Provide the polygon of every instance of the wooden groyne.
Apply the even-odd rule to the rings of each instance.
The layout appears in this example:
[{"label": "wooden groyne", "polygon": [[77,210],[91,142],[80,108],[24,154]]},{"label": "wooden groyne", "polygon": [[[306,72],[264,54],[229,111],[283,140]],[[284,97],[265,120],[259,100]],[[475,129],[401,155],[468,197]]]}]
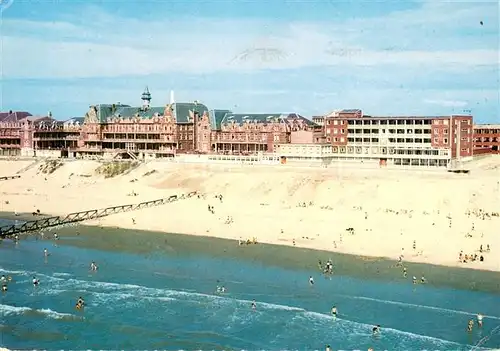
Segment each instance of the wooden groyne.
[{"label": "wooden groyne", "polygon": [[4,238],[10,236],[23,233],[34,232],[57,226],[95,219],[114,214],[139,210],[145,208],[154,207],[174,202],[182,199],[189,198],[197,194],[197,192],[192,192],[185,195],[179,196],[175,195],[165,198],[143,202],[135,204],[130,204],[78,212],[71,213],[65,216],[57,216],[49,217],[37,220],[27,221],[21,224],[4,226],[0,228],[0,238]]},{"label": "wooden groyne", "polygon": [[21,178],[21,176],[19,175],[15,175],[13,176],[4,176],[0,177],[0,181],[3,181],[8,180]]}]

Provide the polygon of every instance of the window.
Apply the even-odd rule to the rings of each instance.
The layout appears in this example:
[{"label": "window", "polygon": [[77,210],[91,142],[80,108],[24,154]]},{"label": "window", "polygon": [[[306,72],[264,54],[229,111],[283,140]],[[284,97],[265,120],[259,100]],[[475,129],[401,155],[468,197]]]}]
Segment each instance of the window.
[{"label": "window", "polygon": [[328,135],[331,133],[331,129],[327,129],[326,132],[327,136]]},{"label": "window", "polygon": [[344,136],[343,138],[342,136],[340,139],[340,142],[344,142],[345,140]]},{"label": "window", "polygon": [[338,142],[338,138],[336,136],[334,139],[334,142]]},{"label": "window", "polygon": [[443,132],[444,134],[448,134],[448,129],[444,129]]},{"label": "window", "polygon": [[449,125],[448,120],[444,120],[444,125],[448,125],[448,123]]},{"label": "window", "polygon": [[334,125],[338,125],[338,121],[336,119],[334,122]]},{"label": "window", "polygon": [[439,130],[438,129],[434,129],[434,135],[438,135],[439,134]]},{"label": "window", "polygon": [[334,129],[334,134],[338,134],[338,129]]},{"label": "window", "polygon": [[446,144],[448,144],[448,139],[446,138],[444,138],[443,142]]},{"label": "window", "polygon": [[342,129],[341,132],[341,134],[345,134],[345,129]]},{"label": "window", "polygon": [[327,142],[331,142],[331,138],[329,136],[327,139]]},{"label": "window", "polygon": [[434,138],[434,143],[438,144],[439,143],[439,139],[438,138]]}]

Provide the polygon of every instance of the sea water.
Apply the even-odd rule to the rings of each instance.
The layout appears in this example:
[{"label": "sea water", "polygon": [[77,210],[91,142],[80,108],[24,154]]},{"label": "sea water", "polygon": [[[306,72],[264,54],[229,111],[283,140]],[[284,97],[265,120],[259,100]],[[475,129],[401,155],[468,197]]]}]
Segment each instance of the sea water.
[{"label": "sea water", "polygon": [[[17,244],[7,239],[0,246],[0,273],[13,278],[8,291],[0,296],[0,346],[17,349],[144,349],[193,350],[324,350],[327,343],[334,350],[366,350],[370,347],[376,350],[476,350],[500,347],[500,298],[498,294],[435,287],[430,283],[413,285],[410,281],[388,282],[342,276],[322,277],[318,271],[295,270],[232,258],[213,257],[209,255],[178,255],[162,249],[145,254],[85,248],[77,243],[93,238],[86,236],[73,236],[59,241],[26,239]],[[479,312],[485,315],[483,328],[475,328],[470,334],[466,330],[467,322]],[[75,309],[75,303],[80,296],[85,299],[86,306],[82,312]],[[374,336],[371,331],[374,324],[381,324],[381,333]],[[335,319],[329,314],[333,305],[337,305],[339,316]],[[88,271],[91,260],[100,266],[97,272]],[[218,295],[215,288],[224,284],[226,292]],[[34,276],[40,280],[40,285],[34,288],[31,281]],[[43,248],[49,249],[50,257],[44,258]],[[316,278],[312,287],[308,281],[310,275]],[[253,309],[251,305],[254,299],[257,307]]]}]

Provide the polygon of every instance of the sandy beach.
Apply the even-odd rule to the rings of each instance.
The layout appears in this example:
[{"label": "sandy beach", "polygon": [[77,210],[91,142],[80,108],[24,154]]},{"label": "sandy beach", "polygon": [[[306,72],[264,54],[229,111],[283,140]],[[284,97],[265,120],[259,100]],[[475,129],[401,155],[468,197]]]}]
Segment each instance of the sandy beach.
[{"label": "sandy beach", "polygon": [[[158,207],[110,216],[85,224],[216,237],[246,241],[255,237],[259,242],[394,259],[403,254],[403,260],[494,271],[500,271],[499,239],[500,217],[500,157],[491,156],[469,163],[470,174],[412,170],[362,169],[339,167],[326,169],[314,168],[214,165],[190,165],[165,162],[149,162],[109,179],[102,175],[102,164],[96,161],[68,161],[58,167],[48,167],[46,161],[0,161],[0,176],[10,176],[20,171],[21,178],[0,182],[0,212],[32,213],[38,209],[44,214],[64,215],[71,212],[144,201],[195,191],[203,195]],[[483,256],[485,261],[459,262],[459,254],[462,250],[464,254]],[[55,171],[43,173],[51,168]]]}]

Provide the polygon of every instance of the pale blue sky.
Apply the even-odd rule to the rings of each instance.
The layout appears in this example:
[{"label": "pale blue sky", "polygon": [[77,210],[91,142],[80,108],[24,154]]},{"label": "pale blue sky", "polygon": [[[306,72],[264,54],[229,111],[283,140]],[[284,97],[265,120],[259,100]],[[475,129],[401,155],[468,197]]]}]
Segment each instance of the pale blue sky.
[{"label": "pale blue sky", "polygon": [[2,67],[1,106],[3,110],[24,110],[37,114],[45,114],[50,110],[58,120],[85,114],[90,104],[121,102],[138,106],[145,85],[149,86],[155,107],[168,103],[170,90],[175,90],[176,101],[200,100],[210,108],[228,108],[238,112],[296,112],[308,116],[322,114],[341,108],[360,108],[370,115],[445,115],[470,109],[478,122],[500,122],[499,23],[499,4],[495,1],[322,1],[254,0],[250,1],[110,0],[95,1],[63,0],[56,1],[0,0],[4,4],[12,3],[3,11],[0,31],[2,43],[1,62]]}]

